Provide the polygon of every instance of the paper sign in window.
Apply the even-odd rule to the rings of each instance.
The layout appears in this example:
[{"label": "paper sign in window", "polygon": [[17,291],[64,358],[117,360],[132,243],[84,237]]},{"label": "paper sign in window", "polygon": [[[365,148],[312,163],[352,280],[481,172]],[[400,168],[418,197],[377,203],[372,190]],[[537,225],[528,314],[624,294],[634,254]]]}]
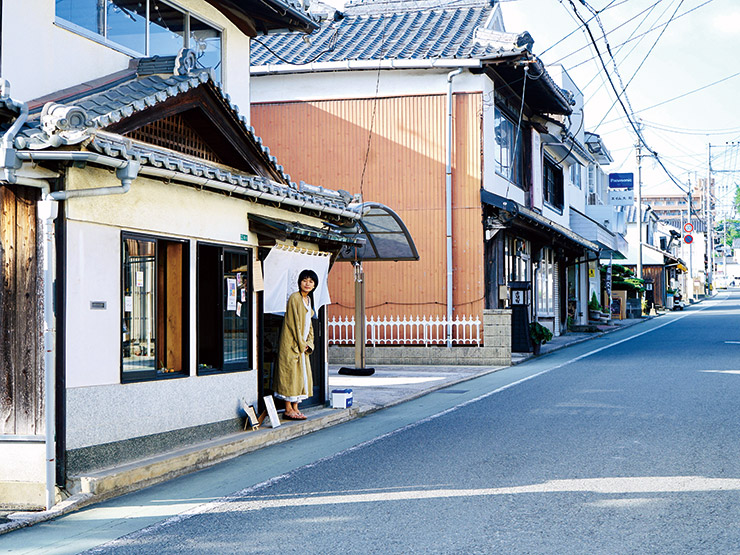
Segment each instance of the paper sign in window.
[{"label": "paper sign in window", "polygon": [[237,283],[236,279],[232,278],[227,278],[227,310],[232,311],[236,310],[237,302]]}]

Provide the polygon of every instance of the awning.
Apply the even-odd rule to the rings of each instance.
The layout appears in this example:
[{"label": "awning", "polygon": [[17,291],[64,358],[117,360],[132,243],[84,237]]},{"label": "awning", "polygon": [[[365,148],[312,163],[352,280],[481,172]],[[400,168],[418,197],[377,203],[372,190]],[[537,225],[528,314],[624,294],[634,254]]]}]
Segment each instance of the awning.
[{"label": "awning", "polygon": [[[356,222],[355,228],[342,228],[342,233],[355,241],[355,245],[343,248],[337,260],[354,261],[400,261],[419,260],[419,255],[412,238],[407,228],[400,217],[390,208],[382,204],[374,202],[367,202],[359,205],[360,212],[364,215]],[[362,240],[364,244],[358,245]]]},{"label": "awning", "polygon": [[324,227],[320,228],[297,222],[290,222],[252,214],[248,215],[250,229],[262,237],[283,241],[292,240],[315,242],[334,252],[340,249],[338,260],[353,261],[395,261],[418,260],[419,256],[411,235],[400,217],[391,208],[379,203],[367,202],[353,207],[364,215],[351,227],[342,227],[332,224],[324,223]]},{"label": "awning", "polygon": [[290,240],[315,242],[321,244],[334,246],[331,250],[335,251],[339,248],[353,246],[359,243],[357,239],[338,231],[336,227],[327,225],[324,229],[297,222],[291,222],[269,218],[253,214],[248,214],[248,218],[250,229],[260,236],[283,241]]},{"label": "awning", "polygon": [[588,237],[600,247],[600,258],[625,259],[628,252],[628,244],[622,235],[616,234],[586,215],[578,211],[571,208],[570,213],[570,222],[572,231],[582,236]]},{"label": "awning", "polygon": [[515,222],[520,222],[551,234],[550,239],[556,242],[566,243],[570,246],[598,253],[600,249],[599,245],[582,237],[578,234],[530,209],[526,208],[511,200],[491,192],[481,189],[481,202],[503,210],[511,225]]}]

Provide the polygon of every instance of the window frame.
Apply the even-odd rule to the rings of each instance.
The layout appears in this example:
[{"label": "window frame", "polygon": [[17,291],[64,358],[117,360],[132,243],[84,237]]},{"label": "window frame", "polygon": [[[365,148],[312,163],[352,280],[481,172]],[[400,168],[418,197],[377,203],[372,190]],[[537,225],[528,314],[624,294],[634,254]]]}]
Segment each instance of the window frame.
[{"label": "window frame", "polygon": [[[494,165],[496,174],[502,177],[520,189],[525,190],[525,147],[524,142],[525,136],[524,129],[524,125],[517,125],[514,118],[505,107],[498,102],[494,103],[494,135],[496,135],[498,126],[495,123],[500,120],[507,123],[515,132],[511,134],[514,138],[513,145],[508,141],[506,147],[502,146],[502,143],[498,137],[494,136],[495,152],[495,161]],[[513,153],[506,162],[506,167],[503,163],[503,156],[505,152],[509,152]]]},{"label": "window frame", "polygon": [[[150,25],[152,21],[150,16],[151,8],[151,0],[143,0],[145,4],[144,29],[144,52],[139,52],[109,38],[107,34],[100,34],[84,27],[57,14],[55,1],[54,23],[62,28],[127,55],[137,58],[150,56]],[[156,0],[182,13],[184,17],[183,42],[182,48],[190,48],[191,34],[191,17],[212,28],[219,33],[219,62],[214,68],[216,81],[224,82],[224,61],[223,57],[224,51],[224,41],[225,29],[201,15],[168,0]],[[106,0],[106,8],[104,12],[104,26],[107,30],[107,7],[110,0]],[[178,54],[175,52],[169,55]],[[97,0],[88,0],[92,2]]]},{"label": "window frame", "polygon": [[[562,211],[565,204],[564,178],[562,166],[558,165],[548,154],[543,155],[543,169],[542,173],[543,187],[543,199],[546,204],[557,211]],[[549,179],[551,175],[553,179]]]},{"label": "window frame", "polygon": [[[195,333],[196,353],[196,375],[200,376],[215,375],[238,372],[244,372],[253,370],[254,348],[254,310],[253,303],[254,299],[253,276],[254,267],[253,262],[253,248],[203,241],[197,241],[196,246],[196,259],[195,263],[196,285],[196,329]],[[247,328],[246,363],[240,361],[234,362],[225,362],[224,333],[224,311],[223,301],[225,294],[224,284],[226,275],[224,253],[245,255],[248,269],[247,274],[246,314]],[[217,321],[218,343],[220,347],[220,367],[201,367],[201,350],[202,346],[201,323],[203,312],[201,305],[201,291],[204,286],[203,279],[200,269],[201,248],[217,249],[219,260],[218,277],[219,289],[216,295],[220,316]]]},{"label": "window frame", "polygon": [[[582,177],[583,171],[583,166],[577,162],[574,162],[569,168],[569,179],[571,184],[579,189],[582,189],[582,183],[583,179]],[[574,173],[576,174],[574,177]]]},{"label": "window frame", "polygon": [[[120,258],[120,301],[119,336],[120,384],[145,382],[188,377],[190,373],[190,350],[189,346],[190,298],[191,285],[190,280],[190,241],[186,239],[126,231],[122,231],[120,242],[121,247]],[[182,298],[180,308],[182,316],[181,327],[181,370],[174,372],[161,372],[157,369],[159,349],[157,333],[155,337],[155,369],[148,371],[140,371],[136,376],[132,376],[130,371],[124,371],[124,346],[127,330],[125,326],[126,303],[125,240],[150,241],[155,242],[154,270],[156,279],[159,262],[159,242],[164,241],[182,245],[181,281],[182,287]],[[158,284],[155,280],[154,317],[155,326],[159,327],[159,316],[158,312],[159,300]]]}]

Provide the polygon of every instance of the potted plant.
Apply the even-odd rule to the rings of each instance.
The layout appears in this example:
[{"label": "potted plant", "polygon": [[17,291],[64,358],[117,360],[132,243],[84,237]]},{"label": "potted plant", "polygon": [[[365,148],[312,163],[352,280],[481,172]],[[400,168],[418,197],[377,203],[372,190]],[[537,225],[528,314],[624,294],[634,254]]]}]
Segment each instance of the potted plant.
[{"label": "potted plant", "polygon": [[588,304],[589,314],[589,319],[592,320],[597,321],[601,320],[602,314],[601,310],[601,306],[599,302],[595,292],[593,292],[591,299]]},{"label": "potted plant", "polygon": [[540,353],[541,345],[552,339],[553,334],[549,329],[538,322],[534,322],[530,323],[529,328],[530,338],[533,344],[533,351],[536,356]]}]

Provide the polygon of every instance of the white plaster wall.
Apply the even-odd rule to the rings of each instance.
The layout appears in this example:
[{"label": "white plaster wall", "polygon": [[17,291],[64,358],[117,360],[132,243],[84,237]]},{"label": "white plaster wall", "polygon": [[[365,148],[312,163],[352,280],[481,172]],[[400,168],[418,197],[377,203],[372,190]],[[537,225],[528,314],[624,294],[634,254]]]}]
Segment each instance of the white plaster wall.
[{"label": "white plaster wall", "polygon": [[[376,96],[383,97],[432,94],[447,94],[447,74],[455,68],[418,70],[347,71],[291,74],[255,75],[251,77],[251,98],[253,103],[367,98]],[[453,92],[481,92],[488,78],[465,71],[453,79]]]},{"label": "white plaster wall", "polygon": [[[72,449],[232,419],[236,416],[240,398],[256,403],[258,391],[258,372],[252,371],[196,377],[195,265],[197,240],[205,240],[228,245],[255,247],[258,239],[248,229],[248,212],[285,220],[286,212],[219,193],[139,177],[133,183],[129,194],[67,200],[67,281],[66,359],[68,448]],[[120,296],[121,230],[188,239],[190,251],[190,376],[120,385]],[[68,171],[67,186],[72,189],[114,185],[114,173],[89,167],[84,170],[73,168]],[[291,212],[290,219],[317,226],[317,219]],[[90,310],[91,300],[107,302],[107,310]]]},{"label": "white plaster wall", "polygon": [[215,375],[161,380],[120,385],[109,385],[69,389],[67,393],[67,449],[74,449],[227,420],[237,417],[240,398],[245,397],[250,404],[257,401],[257,373],[253,371]]},{"label": "white plaster wall", "polygon": [[45,482],[45,463],[46,455],[44,443],[0,442],[0,482]]},{"label": "white plaster wall", "polygon": [[[55,0],[11,0],[3,2],[2,52],[2,77],[12,82],[11,96],[17,100],[27,101],[128,68],[131,56],[65,29],[55,24]],[[240,105],[240,111],[249,117],[249,65],[244,61],[249,59],[249,39],[234,26],[215,8],[203,0],[182,0],[176,3],[198,15],[202,19],[223,29],[224,84],[234,103]]]},{"label": "white plaster wall", "polygon": [[[66,383],[68,388],[116,383],[120,382],[120,344],[121,340],[120,305],[121,272],[120,267],[120,230],[112,227],[69,221],[67,229],[67,249],[66,326]],[[90,301],[103,301],[107,303],[106,310],[91,310]]]}]

